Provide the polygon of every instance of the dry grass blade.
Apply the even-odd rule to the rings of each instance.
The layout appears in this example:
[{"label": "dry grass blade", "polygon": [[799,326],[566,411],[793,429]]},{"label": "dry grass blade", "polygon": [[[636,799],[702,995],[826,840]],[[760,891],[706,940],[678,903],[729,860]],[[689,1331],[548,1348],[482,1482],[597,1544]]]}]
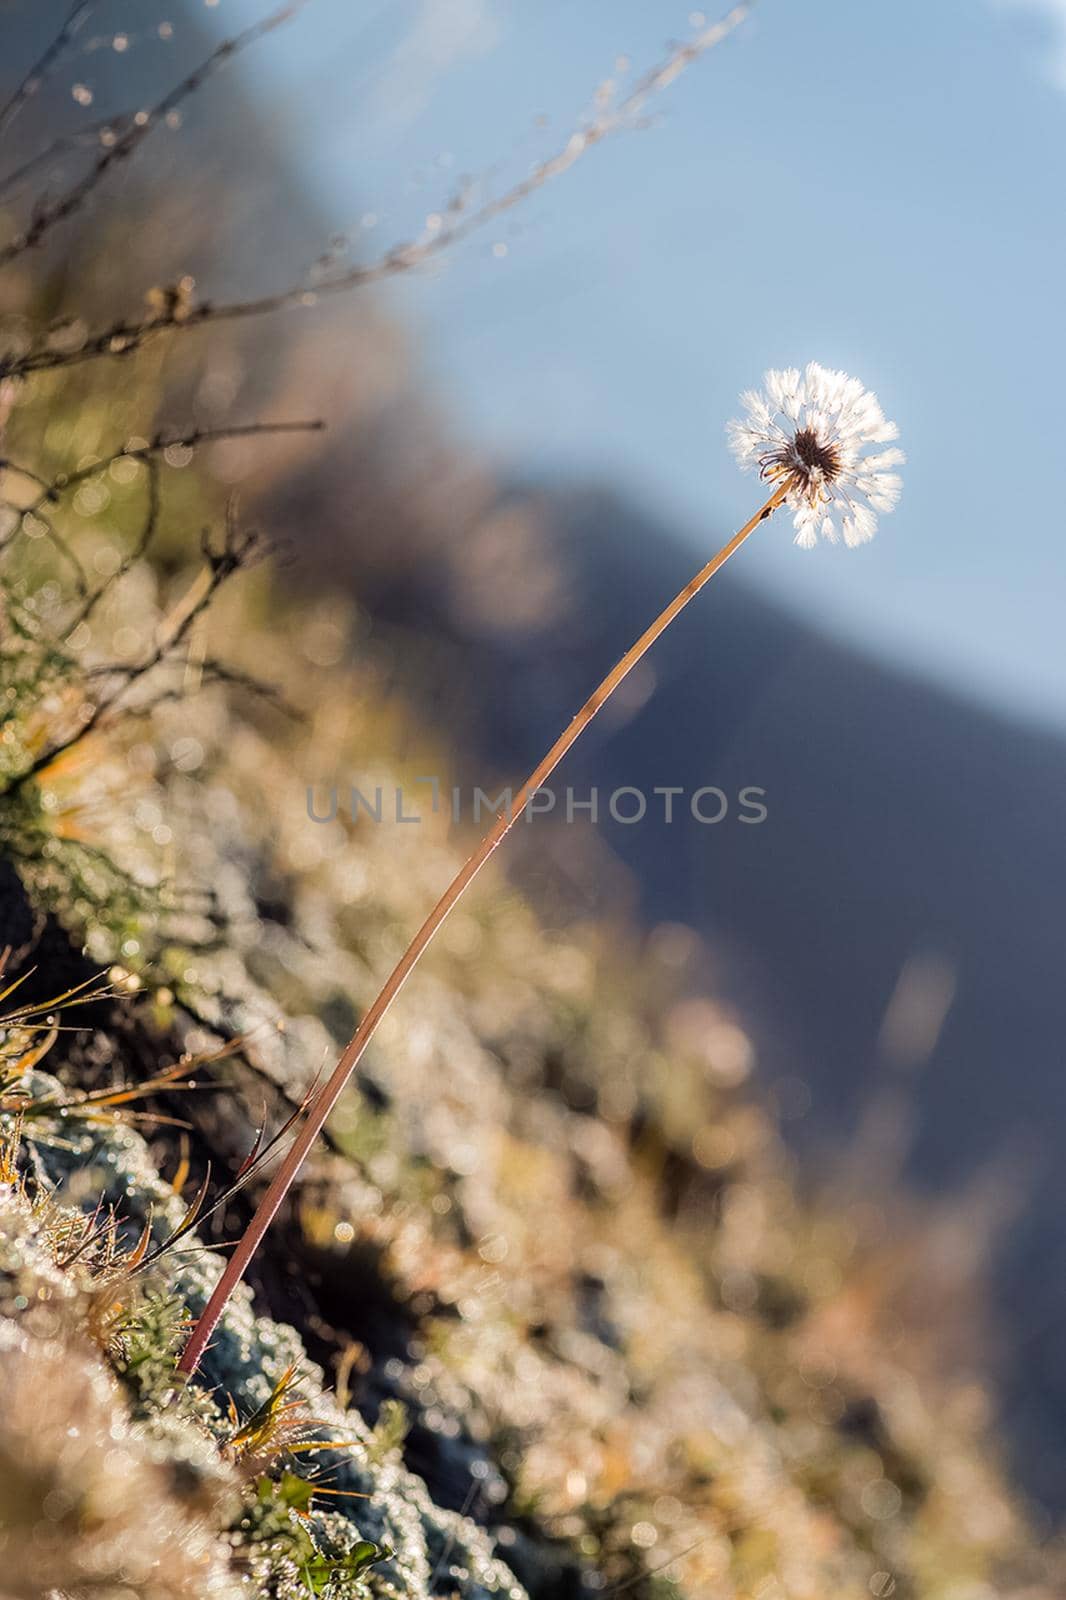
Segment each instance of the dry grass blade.
[{"label": "dry grass blade", "polygon": [[[27,1004],[0,1015],[0,1027],[7,1029],[23,1026],[36,1019],[46,1019],[56,1012],[80,1005],[94,1004],[103,999],[116,997],[119,992],[105,974],[97,974],[44,1001]],[[38,970],[31,966],[0,994],[0,1005]]]},{"label": "dry grass blade", "polygon": [[[140,1268],[147,1268],[168,1253],[198,1225],[204,1223],[224,1207],[254,1179],[307,1109],[311,1090],[302,1102],[269,1140],[263,1141],[262,1130],[257,1131],[252,1152],[242,1161],[234,1179],[213,1201],[208,1207],[205,1203],[210,1186],[211,1170],[209,1165],[202,1182],[182,1221],[167,1238],[154,1248],[140,1264]],[[187,1161],[183,1168],[187,1172]]]},{"label": "dry grass blade", "polygon": [[[229,1413],[233,1430],[226,1447],[236,1461],[260,1471],[280,1456],[295,1456],[330,1450],[339,1451],[357,1448],[360,1442],[356,1439],[318,1438],[308,1431],[324,1426],[310,1414],[306,1400],[299,1392],[300,1374],[296,1364],[289,1364],[267,1398],[244,1423],[240,1422],[232,1397],[229,1403]],[[313,1484],[306,1483],[309,1491],[326,1493],[331,1491],[315,1489]],[[352,1498],[370,1498],[353,1492]]]},{"label": "dry grass blade", "polygon": [[210,1186],[211,1176],[210,1164],[208,1164],[202,1181],[182,1220],[162,1242],[143,1255],[138,1265],[138,1270],[144,1270],[155,1263],[192,1231],[200,1219]]},{"label": "dry grass blade", "polygon": [[261,1124],[257,1130],[252,1148],[242,1162],[237,1172],[237,1178],[240,1179],[254,1167],[260,1156],[265,1132],[265,1124]]}]

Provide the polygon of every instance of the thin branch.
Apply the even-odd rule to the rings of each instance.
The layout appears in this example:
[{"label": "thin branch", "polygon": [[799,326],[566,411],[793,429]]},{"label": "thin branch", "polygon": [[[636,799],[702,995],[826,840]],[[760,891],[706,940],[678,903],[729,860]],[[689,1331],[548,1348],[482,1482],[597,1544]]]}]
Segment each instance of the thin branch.
[{"label": "thin branch", "polygon": [[[305,713],[291,703],[278,686],[210,656],[196,665],[198,690],[212,683],[234,688],[255,697],[294,722],[305,721]],[[192,696],[188,687],[169,687],[157,690],[145,701],[122,709],[124,718],[148,719],[161,705],[187,702]],[[112,664],[92,669],[89,676],[102,675],[129,670]],[[167,658],[176,663],[187,658],[173,655]]]},{"label": "thin branch", "polygon": [[306,4],[308,0],[294,0],[266,18],[219,45],[206,60],[150,109],[136,113],[131,124],[108,148],[103,150],[88,172],[55,201],[38,209],[26,229],[0,250],[0,269],[39,244],[54,227],[78,212],[113,167],[131,156],[156,126],[201,88],[204,83],[229,60],[289,20]]},{"label": "thin branch", "polygon": [[57,156],[66,152],[98,145],[102,134],[110,133],[116,137],[132,123],[133,113],[124,113],[100,119],[70,133],[57,138],[28,158],[19,166],[0,178],[0,198],[15,190],[29,178],[32,174]]},{"label": "thin branch", "polygon": [[[160,515],[159,458],[174,449],[193,449],[202,444],[265,435],[322,431],[324,423],[314,418],[308,421],[254,423],[213,429],[198,428],[180,436],[159,433],[149,442],[126,446],[103,459],[49,480],[34,472],[25,475],[40,488],[35,502],[20,511],[17,529],[33,516],[72,566],[83,602],[68,626],[66,640],[89,617],[109,587],[145,555],[156,532]],[[237,571],[251,564],[264,550],[258,535],[238,529],[231,498],[221,549],[213,549],[206,531],[201,544],[206,567],[162,630],[152,651],[134,665],[108,663],[86,672],[86,679],[111,677],[118,681],[86,710],[83,722],[58,743],[48,746],[25,771],[10,780],[3,792],[8,796],[92,733],[129,690],[165,662],[180,657],[194,623],[211,604],[219,588]],[[148,470],[148,503],[138,539],[115,573],[92,593],[82,563],[41,508],[57,503],[63,495],[124,459],[143,462]],[[212,657],[200,664],[200,678],[250,690],[287,715],[298,716],[278,689]],[[170,689],[161,689],[147,704],[131,709],[130,714],[144,715],[160,703],[186,697]]]},{"label": "thin branch", "polygon": [[32,509],[20,513],[20,524],[24,525],[27,519],[32,515],[34,521],[40,523],[45,535],[70,567],[74,575],[76,588],[79,596],[87,596],[89,592],[89,582],[84,567],[64,536],[60,534],[51,519],[39,507],[46,502],[43,500]]},{"label": "thin branch", "polygon": [[50,499],[54,501],[58,497],[54,491],[53,486],[49,481],[36,471],[6,456],[0,456],[0,471],[11,471],[17,476],[23,477],[31,481],[40,489],[44,491],[44,500]]},{"label": "thin branch", "polygon": [[181,435],[171,435],[160,432],[145,444],[127,445],[109,456],[70,473],[61,474],[53,480],[52,487],[65,492],[108,469],[116,462],[123,459],[144,462],[169,450],[193,450],[202,445],[267,435],[325,431],[325,420],[314,418],[275,422],[262,422],[228,426],[211,429],[199,427]]},{"label": "thin branch", "polygon": [[30,766],[11,780],[4,792],[9,796],[96,730],[105,714],[114,707],[133,686],[181,651],[194,625],[210,606],[221,587],[237,572],[252,564],[265,548],[257,533],[239,528],[231,502],[221,546],[216,550],[211,545],[209,532],[205,530],[201,543],[205,567],[161,631],[154,647],[138,663],[101,669],[118,675],[119,681],[110,692],[105,692],[90,709],[79,727],[57,743],[46,747]]},{"label": "thin branch", "polygon": [[146,467],[148,489],[146,511],[139,538],[125,555],[116,571],[88,596],[66,630],[65,637],[68,641],[76,629],[87,621],[104,595],[119,581],[145,556],[157,531],[161,509],[161,492],[159,462],[157,456],[149,455],[142,458]]},{"label": "thin branch", "polygon": [[277,1153],[290,1132],[305,1113],[317,1086],[313,1084],[278,1130],[264,1143],[262,1129],[257,1133],[252,1151],[244,1160],[234,1178],[209,1206],[204,1205],[210,1186],[211,1167],[208,1163],[204,1179],[182,1221],[173,1232],[144,1257],[139,1269],[143,1271],[167,1253],[178,1240],[212,1217],[259,1177],[263,1169]]},{"label": "thin branch", "polygon": [[649,99],[673,83],[680,74],[734,32],[747,17],[755,0],[742,0],[719,22],[704,28],[686,44],[676,46],[662,62],[641,77],[632,90],[616,106],[603,110],[589,125],[576,128],[564,145],[506,192],[467,212],[460,197],[455,197],[433,230],[393,248],[377,260],[310,284],[305,282],[256,299],[218,304],[205,300],[170,305],[146,318],[116,321],[106,328],[89,333],[80,347],[62,352],[40,347],[19,356],[0,357],[0,376],[20,376],[79,365],[102,357],[131,355],[157,334],[259,317],[302,304],[314,303],[320,296],[345,292],[415,269],[486,226],[575,165],[590,149],[618,132],[635,127]]},{"label": "thin branch", "polygon": [[198,427],[184,434],[157,433],[148,442],[127,445],[72,472],[62,472],[49,479],[7,458],[0,458],[0,468],[7,468],[35,482],[42,492],[37,500],[21,510],[21,517],[39,514],[44,505],[57,502],[60,497],[106,471],[120,460],[148,463],[171,450],[194,450],[202,445],[260,436],[324,431],[326,424],[322,419],[292,420],[227,426],[211,429]]},{"label": "thin branch", "polygon": [[4,133],[17,116],[22,107],[36,92],[70,41],[95,7],[96,0],[75,0],[64,22],[44,52],[19,83],[0,111],[0,134]]},{"label": "thin branch", "polygon": [[[43,507],[58,504],[63,495],[104,472],[121,459],[150,464],[170,450],[194,450],[200,445],[258,436],[323,431],[326,424],[320,419],[273,423],[268,422],[229,426],[213,429],[197,428],[183,435],[170,435],[160,432],[144,444],[128,445],[73,472],[62,472],[50,479],[7,458],[0,458],[0,469],[7,468],[35,483],[40,491],[39,496],[26,507],[11,507],[19,513],[15,527],[0,544],[0,549],[6,547],[30,518],[39,519],[70,561],[76,564],[80,575],[79,592],[88,596],[88,586],[81,567],[44,515]],[[88,602],[88,611],[94,608],[103,592],[143,554],[154,535],[158,511],[150,500],[148,516],[139,541],[132,554]],[[74,618],[71,629],[88,613],[83,613]]]},{"label": "thin branch", "polygon": [[305,721],[305,713],[292,703],[278,686],[215,658],[210,657],[199,665],[199,672],[202,682],[219,684],[238,689],[259,699],[295,723]]},{"label": "thin branch", "polygon": [[706,1544],[712,1536],[709,1532],[701,1536],[676,1554],[651,1568],[643,1568],[628,1579],[614,1586],[606,1592],[605,1600],[613,1600],[613,1597],[621,1594],[662,1574]]}]

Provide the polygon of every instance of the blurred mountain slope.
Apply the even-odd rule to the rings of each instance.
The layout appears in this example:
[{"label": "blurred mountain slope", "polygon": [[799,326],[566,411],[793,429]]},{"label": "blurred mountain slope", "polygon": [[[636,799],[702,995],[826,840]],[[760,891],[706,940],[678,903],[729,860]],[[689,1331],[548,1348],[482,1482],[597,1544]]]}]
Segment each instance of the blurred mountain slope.
[{"label": "blurred mountain slope", "polygon": [[[633,871],[644,917],[687,922],[708,939],[716,986],[737,1004],[757,1041],[765,1082],[800,1077],[810,1092],[809,1110],[787,1127],[811,1156],[857,1136],[882,1107],[905,1105],[903,1139],[909,1176],[939,1192],[965,1185],[987,1167],[1001,1168],[1017,1209],[990,1270],[1012,1345],[1003,1379],[1029,1485],[1061,1504],[1058,1467],[1066,1425],[1066,1382],[1057,1353],[1065,1319],[1066,1244],[1058,1224],[1066,1183],[1057,1151],[1066,1117],[1066,990],[1059,970],[1066,853],[1059,820],[1066,787],[1066,741],[1022,726],[823,637],[750,591],[732,569],[661,644],[625,718],[605,718],[570,758],[560,780],[580,797],[630,784],[650,796],[655,786],[764,788],[769,816],[761,827],[696,825],[680,807],[674,824],[602,825],[596,832]],[[357,547],[345,553],[344,569],[379,624],[434,640],[432,675],[417,652],[410,687],[467,740],[467,785],[520,776],[534,763],[588,690],[699,563],[698,546],[614,491],[541,487],[519,489],[473,522],[458,542],[406,550],[390,572],[376,554],[364,578]],[[889,1004],[914,967],[944,974],[927,1041],[900,1053],[885,1028]],[[523,849],[526,882],[545,870],[539,851]],[[328,509],[321,523],[331,550],[345,538]],[[544,620],[529,599],[536,574]],[[787,542],[783,525],[760,536]]]}]

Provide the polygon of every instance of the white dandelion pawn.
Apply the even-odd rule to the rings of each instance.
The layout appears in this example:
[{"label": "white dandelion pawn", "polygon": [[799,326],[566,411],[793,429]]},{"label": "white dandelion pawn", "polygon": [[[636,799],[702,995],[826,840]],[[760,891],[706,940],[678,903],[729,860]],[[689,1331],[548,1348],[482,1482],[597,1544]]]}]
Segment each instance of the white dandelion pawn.
[{"label": "white dandelion pawn", "polygon": [[877,514],[891,512],[898,502],[902,479],[893,470],[905,461],[904,453],[896,447],[865,455],[867,446],[889,444],[898,437],[898,427],[886,420],[875,395],[847,375],[810,363],[802,374],[797,369],[771,370],[765,375],[765,391],[747,391],[741,398],[748,417],[728,424],[729,441],[736,458],[744,469],[758,469],[762,478],[788,489],[783,503],[794,512],[797,545],[812,549],[820,535],[833,543],[841,532],[848,547],[868,542],[877,530]]}]

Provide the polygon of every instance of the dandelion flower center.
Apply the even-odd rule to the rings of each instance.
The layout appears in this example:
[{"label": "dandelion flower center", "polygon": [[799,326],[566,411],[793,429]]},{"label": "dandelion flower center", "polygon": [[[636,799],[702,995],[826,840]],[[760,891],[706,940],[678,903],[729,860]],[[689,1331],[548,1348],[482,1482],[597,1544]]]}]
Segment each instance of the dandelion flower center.
[{"label": "dandelion flower center", "polygon": [[892,469],[904,462],[902,450],[890,449],[865,455],[868,445],[889,443],[899,435],[895,424],[887,421],[875,396],[854,379],[811,362],[802,374],[796,368],[767,372],[764,391],[750,391],[741,398],[748,416],[729,425],[730,444],[740,463],[786,489],[785,503],[794,513],[797,544],[812,548],[820,536],[834,542],[841,532],[846,545],[867,542],[876,532],[878,515],[893,510],[898,500],[902,480]]},{"label": "dandelion flower center", "polygon": [[823,442],[812,429],[806,428],[797,433],[794,440],[795,454],[803,465],[830,481],[839,475],[841,465],[839,455],[831,443]]}]

